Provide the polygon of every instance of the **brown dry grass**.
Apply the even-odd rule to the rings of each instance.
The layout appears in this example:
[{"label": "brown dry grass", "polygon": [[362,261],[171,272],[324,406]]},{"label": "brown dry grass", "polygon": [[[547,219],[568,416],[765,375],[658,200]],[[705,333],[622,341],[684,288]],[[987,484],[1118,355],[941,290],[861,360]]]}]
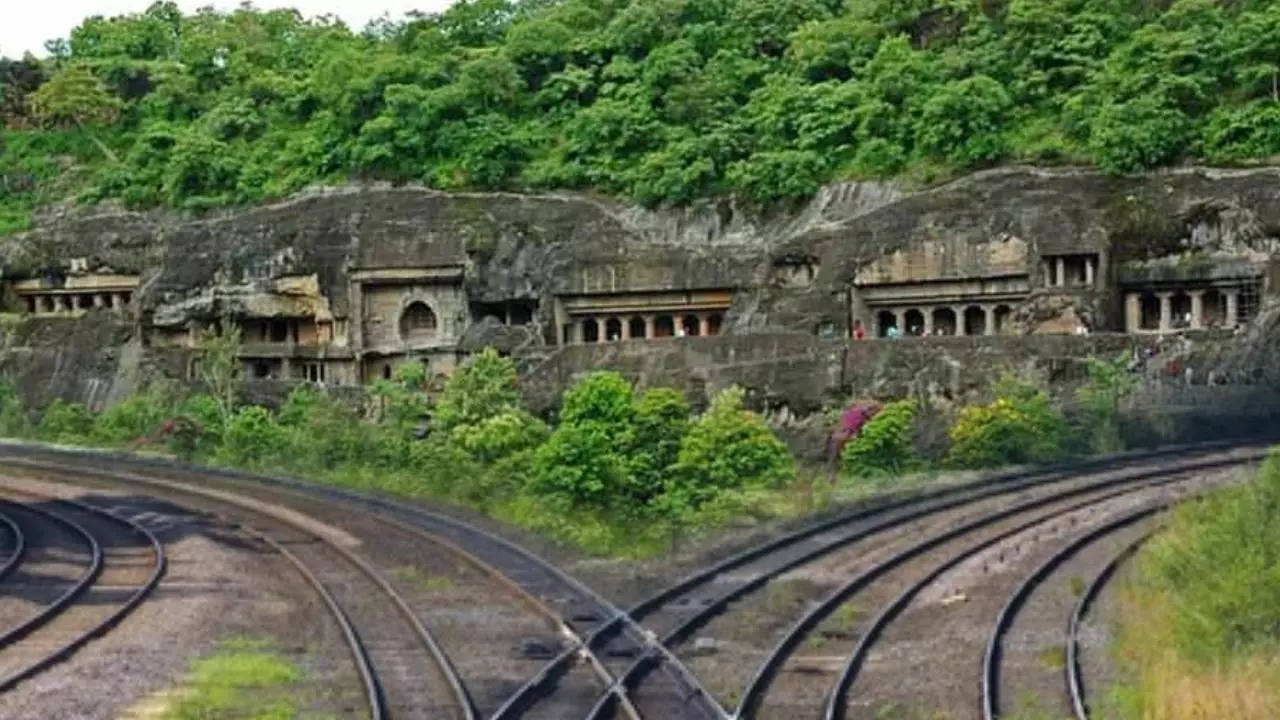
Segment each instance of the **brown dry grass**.
[{"label": "brown dry grass", "polygon": [[1280,649],[1258,649],[1209,666],[1193,662],[1178,651],[1172,633],[1172,607],[1167,599],[1150,596],[1131,587],[1120,594],[1116,617],[1121,627],[1116,646],[1118,658],[1129,674],[1126,683],[1115,690],[1112,707],[1102,710],[1098,717],[1131,720],[1274,720],[1280,717]]}]

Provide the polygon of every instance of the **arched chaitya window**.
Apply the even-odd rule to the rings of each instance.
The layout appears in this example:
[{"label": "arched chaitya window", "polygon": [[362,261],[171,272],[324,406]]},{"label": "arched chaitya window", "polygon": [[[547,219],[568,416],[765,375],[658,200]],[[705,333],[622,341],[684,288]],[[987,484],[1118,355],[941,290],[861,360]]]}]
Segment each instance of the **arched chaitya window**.
[{"label": "arched chaitya window", "polygon": [[419,301],[415,301],[406,307],[401,317],[400,324],[401,338],[409,342],[419,341],[431,338],[437,333],[438,323],[436,315],[426,303]]},{"label": "arched chaitya window", "polygon": [[610,341],[616,341],[621,339],[622,335],[622,321],[618,318],[610,318],[605,322],[606,339]]}]

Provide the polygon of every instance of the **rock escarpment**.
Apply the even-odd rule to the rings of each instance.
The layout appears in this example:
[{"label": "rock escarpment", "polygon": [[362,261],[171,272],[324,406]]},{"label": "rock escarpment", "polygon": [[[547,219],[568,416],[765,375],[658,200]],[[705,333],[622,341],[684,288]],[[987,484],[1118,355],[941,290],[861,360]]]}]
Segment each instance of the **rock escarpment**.
[{"label": "rock escarpment", "polygon": [[[48,213],[34,231],[0,241],[6,307],[24,315],[5,326],[6,366],[24,368],[24,386],[41,400],[55,395],[101,403],[153,373],[187,376],[203,330],[231,319],[247,335],[243,357],[250,377],[266,382],[309,381],[356,387],[407,362],[429,362],[433,372],[446,373],[464,355],[488,344],[520,356],[539,397],[552,396],[546,378],[566,383],[584,370],[617,361],[607,351],[571,349],[582,344],[627,340],[625,354],[661,361],[684,334],[794,338],[754,348],[749,360],[728,357],[741,340],[697,339],[719,360],[714,377],[687,381],[695,393],[738,381],[791,414],[810,413],[824,402],[877,386],[876,379],[846,372],[844,354],[797,348],[857,334],[905,333],[1004,337],[1061,333],[1181,330],[1186,292],[1197,297],[1195,327],[1221,325],[1229,293],[1240,321],[1265,320],[1231,358],[1241,372],[1262,363],[1277,334],[1267,303],[1277,288],[1271,263],[1280,247],[1280,170],[1181,170],[1136,177],[1108,177],[1089,171],[1010,168],[983,172],[928,190],[910,191],[877,182],[831,185],[801,207],[758,209],[723,200],[681,209],[646,210],[583,194],[446,193],[412,187],[354,187],[310,193],[275,204],[195,219],[166,214],[87,210]],[[60,346],[68,354],[105,310],[114,312],[113,333],[92,340],[109,351],[97,365],[76,365],[108,391],[58,381],[60,370],[14,359]],[[125,309],[98,295],[76,294],[73,278],[98,274],[136,277],[136,292]],[[65,328],[57,337],[24,329],[36,321]],[[697,360],[681,350],[679,363],[697,376]],[[1034,355],[1034,341],[1018,351]]]}]

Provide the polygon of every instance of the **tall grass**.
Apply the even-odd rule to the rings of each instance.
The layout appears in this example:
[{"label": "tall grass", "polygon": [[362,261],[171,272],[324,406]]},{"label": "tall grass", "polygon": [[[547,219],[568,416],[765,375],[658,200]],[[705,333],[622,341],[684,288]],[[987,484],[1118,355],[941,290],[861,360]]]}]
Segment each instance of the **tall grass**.
[{"label": "tall grass", "polygon": [[1131,581],[1123,590],[1118,602],[1116,652],[1128,678],[1114,693],[1111,716],[1145,720],[1272,720],[1280,717],[1280,453],[1273,453],[1253,482],[1183,506],[1175,514],[1168,529],[1156,537],[1140,555]]}]

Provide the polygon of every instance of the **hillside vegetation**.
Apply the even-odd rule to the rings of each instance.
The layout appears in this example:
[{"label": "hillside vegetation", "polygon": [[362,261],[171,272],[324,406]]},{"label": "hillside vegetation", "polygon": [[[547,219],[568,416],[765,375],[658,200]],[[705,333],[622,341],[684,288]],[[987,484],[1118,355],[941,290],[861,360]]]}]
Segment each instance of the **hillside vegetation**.
[{"label": "hillside vegetation", "polygon": [[0,233],[27,226],[32,208],[66,198],[121,200],[130,207],[171,206],[192,209],[260,201],[313,185],[357,178],[420,182],[439,188],[588,188],[654,206],[731,193],[759,202],[805,196],[832,179],[900,176],[923,183],[979,166],[1010,161],[1093,163],[1109,172],[1131,171],[1191,159],[1222,163],[1263,160],[1280,152],[1280,4],[1262,0],[668,0],[464,0],[442,14],[374,24],[358,33],[331,19],[305,19],[290,11],[181,12],[171,3],[157,3],[141,15],[87,19],[45,59],[2,62],[3,151],[0,155]]}]

